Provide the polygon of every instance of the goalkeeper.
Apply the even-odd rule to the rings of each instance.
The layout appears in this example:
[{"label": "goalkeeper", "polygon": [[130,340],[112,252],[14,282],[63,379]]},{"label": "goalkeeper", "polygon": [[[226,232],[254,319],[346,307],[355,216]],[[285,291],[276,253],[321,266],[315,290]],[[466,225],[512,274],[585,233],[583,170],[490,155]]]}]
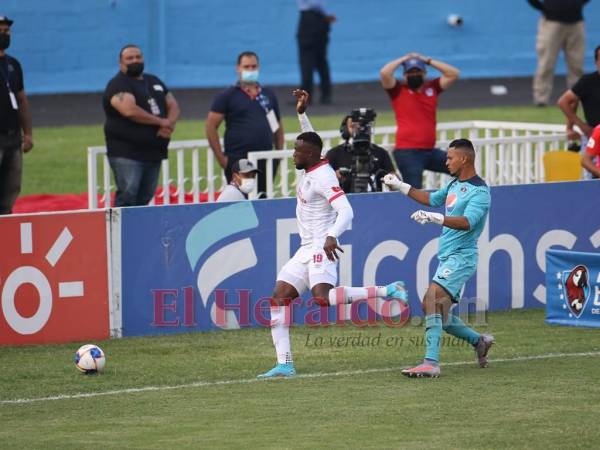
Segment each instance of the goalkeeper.
[{"label": "goalkeeper", "polygon": [[470,328],[457,316],[450,313],[451,306],[458,301],[463,286],[476,270],[478,256],[477,241],[484,227],[490,204],[490,191],[484,180],[477,175],[474,164],[475,158],[475,151],[472,143],[466,139],[457,139],[450,143],[446,164],[453,179],[448,185],[432,193],[414,188],[398,179],[395,174],[388,174],[382,180],[392,190],[399,191],[418,202],[426,206],[438,207],[445,204],[446,215],[420,210],[412,214],[411,218],[421,224],[435,224],[443,226],[438,252],[439,265],[431,283],[422,301],[426,324],[425,339],[426,351],[423,363],[415,367],[403,370],[403,374],[409,377],[438,377],[440,373],[439,361],[441,334],[443,330],[450,334],[466,341],[474,346],[480,368],[487,367],[487,354],[494,341],[493,336],[480,334]]}]

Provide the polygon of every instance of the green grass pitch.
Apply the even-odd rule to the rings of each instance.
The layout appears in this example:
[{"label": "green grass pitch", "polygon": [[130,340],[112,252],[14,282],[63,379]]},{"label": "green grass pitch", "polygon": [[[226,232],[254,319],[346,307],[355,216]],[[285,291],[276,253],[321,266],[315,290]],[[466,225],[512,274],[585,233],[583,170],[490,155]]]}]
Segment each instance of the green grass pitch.
[{"label": "green grass pitch", "polygon": [[[487,315],[487,326],[478,329],[495,334],[497,344],[492,348],[490,368],[478,369],[472,349],[449,340],[442,350],[442,377],[438,379],[405,379],[399,370],[418,361],[422,356],[422,327],[409,325],[399,329],[380,326],[359,328],[351,326],[321,328],[293,327],[293,347],[298,375],[295,379],[255,381],[256,374],[271,368],[275,357],[268,328],[144,338],[127,338],[98,343],[108,355],[104,373],[94,376],[81,375],[70,361],[79,344],[0,348],[0,448],[47,449],[126,448],[130,449],[205,448],[487,448],[599,448],[598,425],[600,346],[597,330],[546,326],[542,309],[494,313]],[[68,396],[59,400],[42,399],[53,396]],[[21,398],[24,403],[6,403]]]}]

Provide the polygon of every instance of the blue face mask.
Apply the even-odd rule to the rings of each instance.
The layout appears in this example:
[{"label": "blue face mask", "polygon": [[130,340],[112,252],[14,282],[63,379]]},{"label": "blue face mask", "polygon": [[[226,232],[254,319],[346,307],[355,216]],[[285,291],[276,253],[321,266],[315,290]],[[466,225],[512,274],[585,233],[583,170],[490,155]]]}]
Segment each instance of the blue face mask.
[{"label": "blue face mask", "polygon": [[258,81],[259,75],[259,71],[257,70],[252,71],[242,70],[241,73],[241,80],[242,82],[253,83],[257,83]]}]

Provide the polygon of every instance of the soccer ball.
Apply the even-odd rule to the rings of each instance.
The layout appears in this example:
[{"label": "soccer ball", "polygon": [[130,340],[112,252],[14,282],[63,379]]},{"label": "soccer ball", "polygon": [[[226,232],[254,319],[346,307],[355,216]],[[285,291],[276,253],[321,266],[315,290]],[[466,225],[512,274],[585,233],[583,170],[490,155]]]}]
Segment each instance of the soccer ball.
[{"label": "soccer ball", "polygon": [[78,370],[86,374],[94,374],[103,370],[105,363],[105,354],[98,346],[91,344],[87,344],[78,349],[74,356],[74,362]]}]

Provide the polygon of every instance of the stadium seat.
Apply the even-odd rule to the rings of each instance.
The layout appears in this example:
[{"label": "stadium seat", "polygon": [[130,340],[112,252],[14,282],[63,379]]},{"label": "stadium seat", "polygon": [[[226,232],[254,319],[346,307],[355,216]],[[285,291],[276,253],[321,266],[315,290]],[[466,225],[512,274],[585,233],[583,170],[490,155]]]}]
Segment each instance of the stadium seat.
[{"label": "stadium seat", "polygon": [[545,182],[566,181],[573,181],[581,179],[582,170],[579,153],[570,151],[560,151],[554,151],[546,152],[543,157],[543,161],[545,173]]}]

